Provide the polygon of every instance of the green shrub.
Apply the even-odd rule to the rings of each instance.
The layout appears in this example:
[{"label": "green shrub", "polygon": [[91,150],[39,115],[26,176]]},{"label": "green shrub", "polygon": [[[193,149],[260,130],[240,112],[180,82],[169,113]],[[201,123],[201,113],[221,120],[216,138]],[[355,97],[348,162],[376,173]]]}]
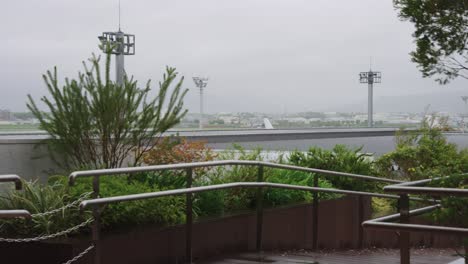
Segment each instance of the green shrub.
[{"label": "green shrub", "polygon": [[49,147],[51,156],[60,164],[72,169],[81,168],[114,168],[123,166],[131,157],[133,166],[140,164],[142,157],[152,149],[164,132],[179,123],[188,110],[183,110],[183,99],[188,90],[182,89],[183,77],[178,80],[178,74],[174,68],[167,67],[155,96],[149,80],[143,88],[130,76],[125,76],[122,84],[114,82],[110,79],[110,65],[113,46],[103,46],[106,56],[104,71],[101,72],[99,57],[94,56],[90,59],[91,65],[84,64],[84,73],[79,73],[76,79],[65,79],[63,86],[60,86],[56,68],[52,71],[48,71],[43,77],[49,92],[49,96],[42,96],[41,101],[46,105],[46,112],[39,109],[34,99],[29,94],[27,106],[39,123],[40,128],[48,133],[50,137],[46,142]]},{"label": "green shrub", "polygon": [[[289,162],[295,165],[300,166],[335,171],[367,175],[376,175],[373,164],[370,158],[370,155],[360,152],[362,148],[351,149],[344,145],[336,145],[331,151],[316,147],[311,147],[307,153],[296,151],[291,154],[289,158]],[[327,180],[332,183],[332,185],[339,189],[369,191],[375,190],[377,185],[375,182],[359,180],[347,177],[333,176],[327,176]]]},{"label": "green shrub", "polygon": [[198,217],[211,216],[209,217],[218,216],[222,216],[226,212],[230,210],[226,210],[226,199],[229,194],[227,190],[220,190],[218,191],[213,191],[198,193],[194,195],[193,207],[195,212]]},{"label": "green shrub", "polygon": [[[256,189],[231,189],[227,190],[196,194],[195,204],[200,215],[219,214],[254,208],[256,205]],[[218,167],[214,168],[208,172],[206,177],[202,178],[197,181],[197,185],[209,185],[236,182],[252,182],[257,181],[258,173],[258,166],[230,166],[228,167]],[[264,202],[266,206],[271,206],[286,205],[305,202],[310,202],[312,198],[311,192],[290,190],[274,188],[267,188],[264,194]],[[313,174],[304,172],[276,169],[264,167],[264,181],[277,183],[281,183],[294,185],[313,186]],[[259,148],[249,152],[239,145],[233,145],[233,148],[220,153],[218,158],[228,160],[234,159],[241,160],[247,160],[262,161],[263,157]],[[328,188],[333,188],[333,185],[328,181],[324,179],[319,179],[319,187]],[[319,193],[320,199],[333,199],[339,197],[338,195]],[[280,155],[274,162],[283,163],[285,159],[284,155]]]},{"label": "green shrub", "polygon": [[385,198],[373,197],[371,207],[372,205],[372,218],[376,218],[396,213],[397,204],[397,200],[387,199]]},{"label": "green shrub", "polygon": [[[264,194],[265,204],[271,206],[286,205],[296,203],[310,202],[312,199],[312,192],[297,190],[293,190],[274,188],[268,188]],[[295,171],[275,169],[270,171],[266,178],[266,181],[274,183],[280,183],[284,184],[308,186],[313,187],[314,175],[310,173]],[[319,200],[334,199],[340,197],[340,195],[328,193],[319,193]],[[332,184],[328,181],[324,179],[319,179],[318,187],[325,188],[333,188]]]},{"label": "green shrub", "polygon": [[[228,183],[233,182],[252,182],[257,181],[258,173],[258,168],[255,166],[219,166],[221,167],[216,167],[206,173],[206,177],[200,179],[197,183],[200,185]],[[224,211],[229,212],[243,210],[253,208],[255,207],[256,193],[255,189],[236,189],[225,190],[224,205]],[[233,148],[225,150],[219,154],[218,159],[223,160],[243,160],[258,161],[263,160],[261,153],[261,149],[258,148],[251,151],[246,150],[241,146],[233,143]],[[264,175],[268,174],[269,169],[265,167]]]},{"label": "green shrub", "polygon": [[[468,198],[463,197],[441,196],[441,202],[442,208],[433,212],[432,215],[434,220],[439,223],[443,223],[450,226],[455,226],[464,228],[468,228]],[[448,177],[441,178],[437,180],[433,180],[429,185],[433,187],[440,187],[451,188],[468,189],[468,174],[455,174]],[[468,261],[468,238],[465,237],[464,244],[465,252],[463,253],[457,251],[457,254],[465,258],[466,261]]]},{"label": "green shrub", "polygon": [[[387,177],[399,178],[412,181],[427,178],[449,175],[468,171],[468,150],[458,151],[457,146],[448,142],[441,130],[432,128],[424,128],[420,131],[406,132],[400,131],[396,136],[396,148],[395,150],[380,157],[376,162],[377,167],[381,175]],[[399,166],[399,170],[395,171],[390,168],[395,165]]]},{"label": "green shrub", "polygon": [[[258,169],[256,166],[232,166],[228,167],[220,166],[222,167],[217,167],[213,170],[216,177],[222,179],[226,182],[240,182],[257,181]],[[264,160],[261,154],[262,150],[259,148],[250,151],[245,149],[241,146],[237,144],[233,144],[231,149],[227,149],[219,154],[218,157],[219,160],[236,160],[259,161]]]},{"label": "green shrub", "polygon": [[[199,141],[187,141],[186,138],[175,136],[163,138],[154,148],[144,155],[144,162],[149,165],[153,165],[172,164],[197,162],[212,161],[217,155],[207,146],[205,142]],[[149,172],[139,173],[131,176],[132,179],[137,180],[141,182],[145,182],[162,190],[184,188],[186,185],[186,170],[167,170],[165,171]],[[208,168],[193,168],[193,178],[195,181],[199,178],[203,177]]]},{"label": "green shrub", "polygon": [[[32,182],[23,181],[23,190],[19,191],[13,190],[0,197],[0,208],[5,210],[22,209],[27,210],[32,214],[37,214],[47,212],[56,209],[61,208],[80,196],[73,197],[68,194],[66,185],[57,182],[50,185],[41,184],[36,181]],[[18,219],[10,220],[0,220],[1,227],[0,233],[10,236],[29,237],[39,235],[55,233],[69,228],[80,223],[86,216],[80,217],[77,206],[69,209],[60,211],[54,214],[34,217],[30,220],[22,220]]]},{"label": "green shrub", "polygon": [[[166,197],[109,204],[102,213],[102,224],[105,229],[135,226],[145,224],[167,225],[180,223],[184,221],[185,217],[185,198],[182,196],[169,196]],[[100,178],[100,197],[108,197],[131,194],[154,192],[161,190],[139,181],[130,180],[125,176],[105,176]],[[69,194],[73,197],[77,197],[83,193],[92,191],[92,178],[77,179],[76,184],[68,189]],[[50,181],[66,182],[66,177],[55,177]]]}]

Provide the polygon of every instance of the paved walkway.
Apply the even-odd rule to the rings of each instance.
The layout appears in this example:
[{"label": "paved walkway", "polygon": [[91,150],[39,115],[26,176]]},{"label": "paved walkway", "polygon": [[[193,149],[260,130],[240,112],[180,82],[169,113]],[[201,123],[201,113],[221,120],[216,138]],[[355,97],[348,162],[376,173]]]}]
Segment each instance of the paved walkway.
[{"label": "paved walkway", "polygon": [[[269,263],[291,263],[314,264],[399,264],[399,251],[395,250],[365,250],[361,251],[348,251],[322,252],[314,253],[303,251],[272,253],[266,253],[262,256],[258,254],[252,253],[241,254],[204,262],[204,264],[246,264]],[[459,258],[453,256],[454,250],[445,250],[429,249],[419,250],[412,250],[411,264],[440,264],[449,263]]]}]

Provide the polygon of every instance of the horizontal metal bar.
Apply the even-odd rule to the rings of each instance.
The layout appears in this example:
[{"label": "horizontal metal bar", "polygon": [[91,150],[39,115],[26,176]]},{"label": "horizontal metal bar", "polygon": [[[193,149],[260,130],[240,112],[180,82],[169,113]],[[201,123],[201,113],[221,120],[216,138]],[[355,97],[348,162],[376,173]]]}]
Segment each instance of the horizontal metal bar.
[{"label": "horizontal metal bar", "polygon": [[[400,214],[394,214],[366,221],[362,223],[362,227],[373,229],[383,229],[395,231],[425,232],[429,231],[430,232],[442,233],[455,235],[468,236],[468,228],[449,227],[443,226],[422,225],[416,224],[390,223],[385,221],[395,221],[400,219]],[[423,214],[437,209],[441,207],[439,204],[416,209],[410,211],[410,216],[414,216]]]},{"label": "horizontal metal bar", "polygon": [[425,184],[432,181],[432,180],[439,179],[441,178],[434,178],[432,179],[425,179],[416,181],[404,182],[398,184],[392,185],[390,186],[416,186]]},{"label": "horizontal metal bar", "polygon": [[29,211],[25,210],[0,210],[0,218],[31,218],[31,215]]},{"label": "horizontal metal bar", "polygon": [[15,183],[15,187],[17,190],[21,190],[22,188],[22,183],[21,178],[17,175],[12,174],[10,175],[0,175],[0,182],[13,182]]},{"label": "horizontal metal bar", "polygon": [[234,160],[224,160],[220,161],[197,162],[191,163],[184,163],[165,165],[146,166],[136,167],[105,169],[81,171],[76,171],[70,174],[69,179],[70,186],[72,185],[77,177],[101,176],[108,175],[115,175],[142,172],[168,170],[177,170],[181,169],[205,167],[228,166],[238,165],[253,166],[257,166],[262,165],[267,167],[300,171],[306,172],[319,173],[324,175],[341,176],[355,178],[363,180],[369,180],[390,183],[401,183],[402,181],[357,174],[348,173],[325,170],[282,164],[260,161]]},{"label": "horizontal metal bar", "polygon": [[349,195],[356,195],[385,198],[394,199],[398,199],[399,197],[400,196],[392,195],[375,193],[345,190],[328,188],[313,187],[296,185],[283,184],[275,183],[264,182],[264,187],[281,188],[286,189],[290,189],[307,191],[316,192],[333,193]]},{"label": "horizontal metal bar", "polygon": [[[429,206],[412,210],[409,213],[410,216],[415,216],[423,214],[437,209],[441,207],[440,203],[435,205]],[[397,214],[389,215],[374,219],[368,220],[364,222],[363,221],[363,226],[367,223],[381,222],[390,221],[395,221],[399,219],[400,218],[400,214],[398,212]]]},{"label": "horizontal metal bar", "polygon": [[446,196],[467,196],[468,198],[468,189],[451,188],[421,187],[409,187],[403,186],[392,185],[384,187],[384,191],[389,192],[401,194],[423,194],[427,195]]},{"label": "horizontal metal bar", "polygon": [[80,203],[81,210],[92,205],[101,205],[120,202],[156,198],[166,196],[178,195],[190,193],[197,193],[201,192],[242,187],[249,188],[267,187],[289,189],[316,192],[335,193],[339,194],[368,196],[394,199],[398,199],[398,196],[394,195],[380,194],[374,193],[353,191],[314,187],[293,185],[262,182],[237,182],[233,183],[230,183],[206,186],[171,190],[155,192],[109,197],[86,200]]},{"label": "horizontal metal bar", "polygon": [[364,227],[375,229],[383,229],[395,231],[423,232],[431,232],[447,234],[462,236],[468,236],[468,228],[461,228],[441,226],[422,225],[414,224],[391,223],[385,222],[375,222],[369,223],[363,222],[365,223]]},{"label": "horizontal metal bar", "polygon": [[[385,186],[384,191],[401,194],[420,194],[440,196],[468,196],[468,189],[453,188],[431,187],[417,186],[420,185],[426,184],[435,180],[439,180],[443,178],[449,178],[447,177],[437,177],[439,178],[426,179],[417,181],[407,182]],[[468,178],[468,174],[463,174],[466,175]]]},{"label": "horizontal metal bar", "polygon": [[261,162],[263,165],[268,167],[275,168],[286,169],[300,171],[317,173],[325,175],[340,176],[342,176],[366,180],[376,181],[390,183],[402,183],[402,181],[395,180],[391,179],[377,177],[364,175],[356,174],[326,170],[296,166],[284,164],[280,164],[269,162]]}]

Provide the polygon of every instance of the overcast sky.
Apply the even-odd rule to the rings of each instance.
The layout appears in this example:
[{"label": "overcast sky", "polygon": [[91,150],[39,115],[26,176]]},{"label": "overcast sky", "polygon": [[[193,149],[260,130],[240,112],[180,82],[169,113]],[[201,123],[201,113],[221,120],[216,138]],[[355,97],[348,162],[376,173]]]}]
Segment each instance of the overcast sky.
[{"label": "overcast sky", "polygon": [[[413,30],[411,23],[399,20],[390,0],[135,0],[122,0],[122,31],[136,35],[136,55],[126,57],[126,71],[142,82],[152,78],[154,86],[159,81],[166,65],[174,66],[186,79],[184,87],[191,89],[186,98],[186,106],[192,112],[199,112],[199,95],[191,79],[194,74],[209,76],[210,80],[206,89],[205,112],[266,112],[335,111],[345,105],[357,105],[357,111],[366,112],[367,86],[359,84],[358,73],[369,69],[369,57],[373,56],[373,69],[382,71],[382,84],[375,85],[375,97],[450,92],[454,94],[468,92],[467,81],[461,79],[444,86],[439,85],[431,79],[423,79],[408,55],[414,46],[411,34]],[[82,61],[90,57],[92,52],[99,53],[97,36],[102,32],[118,30],[118,0],[20,0],[16,1],[3,1],[0,11],[1,52],[0,69],[0,107],[16,111],[25,111],[26,94],[30,93],[36,98],[47,93],[40,74],[56,65],[61,77],[75,77]]]}]

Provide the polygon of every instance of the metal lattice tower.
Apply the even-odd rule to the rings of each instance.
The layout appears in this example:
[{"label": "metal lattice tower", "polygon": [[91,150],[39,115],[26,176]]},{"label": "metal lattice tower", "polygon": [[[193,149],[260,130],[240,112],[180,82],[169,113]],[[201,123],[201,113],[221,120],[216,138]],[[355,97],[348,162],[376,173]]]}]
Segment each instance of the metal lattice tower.
[{"label": "metal lattice tower", "polygon": [[100,39],[101,44],[100,48],[105,52],[108,47],[111,49],[112,54],[116,55],[115,66],[116,64],[116,83],[122,86],[123,82],[125,73],[124,62],[124,55],[135,55],[135,35],[130,34],[126,34],[121,31],[120,24],[120,1],[119,4],[119,28],[117,32],[103,32],[101,36],[98,36],[99,41]]},{"label": "metal lattice tower", "polygon": [[195,84],[200,90],[200,113],[199,128],[200,130],[203,129],[203,121],[204,117],[203,106],[203,89],[207,86],[208,80],[208,78],[198,77],[193,77],[193,80]]},{"label": "metal lattice tower", "polygon": [[360,83],[367,83],[368,85],[368,127],[373,127],[373,84],[376,83],[381,83],[381,72],[375,72],[370,69],[368,72],[360,72],[359,77]]}]

